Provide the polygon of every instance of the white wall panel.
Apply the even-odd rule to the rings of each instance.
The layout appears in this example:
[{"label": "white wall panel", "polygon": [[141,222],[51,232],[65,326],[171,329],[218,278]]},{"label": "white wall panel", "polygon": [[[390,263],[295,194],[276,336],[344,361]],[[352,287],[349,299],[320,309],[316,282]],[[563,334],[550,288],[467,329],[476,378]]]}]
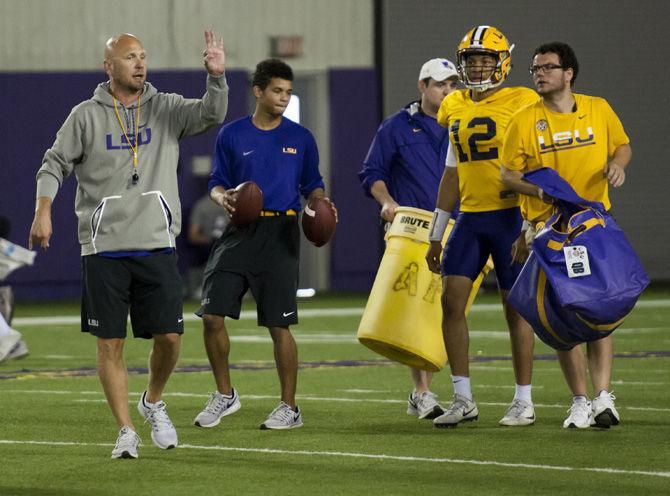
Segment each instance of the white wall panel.
[{"label": "white wall panel", "polygon": [[229,68],[251,68],[260,60],[269,56],[269,35],[303,35],[303,56],[289,60],[294,69],[316,71],[331,67],[368,67],[373,65],[373,0],[142,0],[117,0],[113,2],[98,0],[0,0],[0,70],[10,71],[69,70],[89,70],[100,67],[104,43],[109,36],[123,32],[131,32],[141,38],[147,50],[151,68],[193,68],[200,67],[204,27],[211,27],[224,36]]}]

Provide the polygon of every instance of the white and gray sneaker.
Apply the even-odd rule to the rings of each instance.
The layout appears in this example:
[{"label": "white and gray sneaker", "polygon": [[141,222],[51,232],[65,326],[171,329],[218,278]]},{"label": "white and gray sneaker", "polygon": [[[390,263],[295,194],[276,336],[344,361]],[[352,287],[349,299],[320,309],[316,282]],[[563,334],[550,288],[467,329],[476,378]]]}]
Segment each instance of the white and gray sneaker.
[{"label": "white and gray sneaker", "polygon": [[210,398],[204,408],[196,417],[194,421],[194,425],[207,428],[217,426],[220,422],[222,417],[233,414],[239,410],[241,406],[238,394],[233,387],[231,395],[227,396],[217,391],[211,393]]},{"label": "white and gray sneaker", "polygon": [[0,336],[0,362],[4,361],[15,345],[21,341],[22,337],[21,333],[9,327],[7,334]]},{"label": "white and gray sneaker", "polygon": [[592,412],[591,427],[608,428],[613,425],[618,425],[620,419],[619,414],[614,405],[614,401],[616,398],[612,392],[606,392],[606,394],[594,398],[592,402]]},{"label": "white and gray sneaker", "polygon": [[178,441],[176,430],[167,413],[165,404],[162,400],[149,406],[146,402],[147,391],[144,391],[137,406],[140,414],[146,419],[145,422],[149,422],[152,428],[151,437],[154,444],[161,449],[167,449],[176,448]]},{"label": "white and gray sneaker", "polygon": [[138,447],[141,443],[141,440],[137,433],[127,426],[124,426],[119,432],[116,443],[111,455],[112,460],[121,458],[128,459],[134,459],[138,458]]},{"label": "white and gray sneaker", "polygon": [[25,357],[29,354],[29,350],[25,341],[21,339],[10,351],[6,356],[4,360],[20,359]]},{"label": "white and gray sneaker", "polygon": [[417,404],[418,396],[415,390],[409,394],[407,405],[407,409],[406,414],[411,415],[418,416],[418,411]]},{"label": "white and gray sneaker", "polygon": [[563,423],[563,428],[577,428],[582,429],[587,428],[591,425],[592,413],[591,403],[586,401],[582,401],[578,402],[573,402],[570,408],[568,409],[569,415]]},{"label": "white and gray sneaker", "polygon": [[529,401],[515,398],[509,407],[503,418],[499,421],[499,425],[508,426],[524,426],[533,424],[535,421],[535,415],[533,403]]},{"label": "white and gray sneaker", "polygon": [[437,401],[437,395],[429,391],[425,391],[420,393],[413,391],[408,398],[407,414],[416,416],[420,419],[432,419],[444,413],[444,409]]},{"label": "white and gray sneaker", "polygon": [[456,427],[458,423],[476,421],[478,418],[478,410],[474,400],[466,398],[465,396],[455,393],[451,405],[446,409],[445,413],[437,417],[433,421],[434,427]]},{"label": "white and gray sneaker", "polygon": [[298,428],[303,426],[301,411],[297,405],[295,411],[287,404],[282,401],[270,414],[265,422],[260,427],[261,430],[273,429],[278,430],[282,430]]}]

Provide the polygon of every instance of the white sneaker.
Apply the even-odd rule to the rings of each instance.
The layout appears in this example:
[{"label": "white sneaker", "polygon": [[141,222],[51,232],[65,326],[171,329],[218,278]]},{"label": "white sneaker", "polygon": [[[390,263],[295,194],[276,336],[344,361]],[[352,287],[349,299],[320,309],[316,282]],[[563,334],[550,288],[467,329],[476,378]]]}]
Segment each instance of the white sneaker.
[{"label": "white sneaker", "polygon": [[302,416],[300,410],[297,406],[295,411],[287,404],[282,401],[270,414],[265,422],[260,427],[261,430],[272,429],[281,430],[298,428],[303,426]]},{"label": "white sneaker", "polygon": [[141,443],[141,440],[137,433],[127,426],[124,426],[120,431],[114,448],[111,457],[113,459],[124,458],[128,459],[130,458],[134,459],[138,458],[138,447]]},{"label": "white sneaker", "polygon": [[503,418],[499,421],[499,425],[508,426],[524,426],[533,424],[535,421],[535,415],[533,403],[530,401],[518,399],[514,399]]},{"label": "white sneaker", "polygon": [[407,414],[410,415],[418,416],[417,399],[418,401],[417,393],[414,391],[409,394],[407,405]]},{"label": "white sneaker", "polygon": [[226,396],[216,391],[210,394],[210,398],[204,409],[197,415],[194,421],[194,425],[201,427],[213,427],[218,425],[222,417],[233,414],[239,410],[241,406],[238,394],[233,387],[231,396]]},{"label": "white sneaker", "polygon": [[149,406],[145,403],[147,391],[143,391],[140,400],[137,404],[139,413],[150,423],[152,428],[151,437],[155,445],[162,449],[170,449],[177,446],[178,440],[176,430],[169,417],[166,410],[166,406],[164,402],[160,401]]},{"label": "white sneaker", "polygon": [[613,425],[619,425],[619,414],[614,405],[615,396],[612,392],[608,392],[607,394],[599,396],[593,399],[592,404],[592,415],[591,426],[603,428],[608,428]]},{"label": "white sneaker", "polygon": [[437,395],[429,391],[425,391],[419,394],[415,391],[409,394],[407,410],[407,414],[416,416],[420,419],[433,419],[441,414],[445,411],[437,401]]},{"label": "white sneaker", "polygon": [[478,410],[474,401],[456,393],[450,406],[446,409],[445,413],[437,417],[433,420],[433,424],[437,427],[456,427],[458,423],[465,422],[476,421],[478,418]]},{"label": "white sneaker", "polygon": [[21,339],[10,351],[5,358],[5,360],[20,359],[26,357],[29,353],[28,347],[24,340]]},{"label": "white sneaker", "polygon": [[21,333],[9,327],[9,333],[0,337],[0,362],[4,361],[16,344],[20,341],[22,337]]},{"label": "white sneaker", "polygon": [[570,408],[568,409],[569,415],[563,423],[563,428],[577,428],[582,429],[590,427],[592,416],[591,402],[582,401],[584,402],[573,402]]},{"label": "white sneaker", "polygon": [[418,395],[418,398],[416,402],[418,419],[433,419],[444,413],[444,409],[440,405],[437,400],[437,395],[429,391],[425,391]]}]

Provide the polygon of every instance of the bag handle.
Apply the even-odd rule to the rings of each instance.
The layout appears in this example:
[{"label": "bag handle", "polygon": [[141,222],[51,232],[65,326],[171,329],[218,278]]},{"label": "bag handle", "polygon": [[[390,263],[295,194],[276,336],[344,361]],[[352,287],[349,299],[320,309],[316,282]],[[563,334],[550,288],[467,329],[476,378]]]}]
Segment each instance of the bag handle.
[{"label": "bag handle", "polygon": [[568,235],[564,241],[562,242],[551,239],[547,240],[547,248],[557,251],[562,250],[565,245],[569,245],[573,242],[575,238],[594,227],[598,226],[605,227],[605,222],[601,215],[598,215],[597,218],[591,218],[578,225],[573,229],[569,230]]}]

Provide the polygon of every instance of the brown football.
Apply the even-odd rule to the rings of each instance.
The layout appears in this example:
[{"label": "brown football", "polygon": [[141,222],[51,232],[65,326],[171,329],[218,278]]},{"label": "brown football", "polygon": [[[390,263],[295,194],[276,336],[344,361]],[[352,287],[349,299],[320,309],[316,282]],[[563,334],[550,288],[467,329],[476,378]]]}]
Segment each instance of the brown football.
[{"label": "brown football", "polygon": [[305,237],[313,244],[318,247],[323,246],[329,242],[335,232],[337,220],[334,205],[327,198],[315,198],[308,203],[305,207],[302,216],[302,226]]},{"label": "brown football", "polygon": [[244,228],[256,220],[259,216],[263,206],[263,193],[257,184],[252,181],[247,181],[242,183],[235,188],[233,203],[235,210],[231,216],[231,223],[239,228]]}]

